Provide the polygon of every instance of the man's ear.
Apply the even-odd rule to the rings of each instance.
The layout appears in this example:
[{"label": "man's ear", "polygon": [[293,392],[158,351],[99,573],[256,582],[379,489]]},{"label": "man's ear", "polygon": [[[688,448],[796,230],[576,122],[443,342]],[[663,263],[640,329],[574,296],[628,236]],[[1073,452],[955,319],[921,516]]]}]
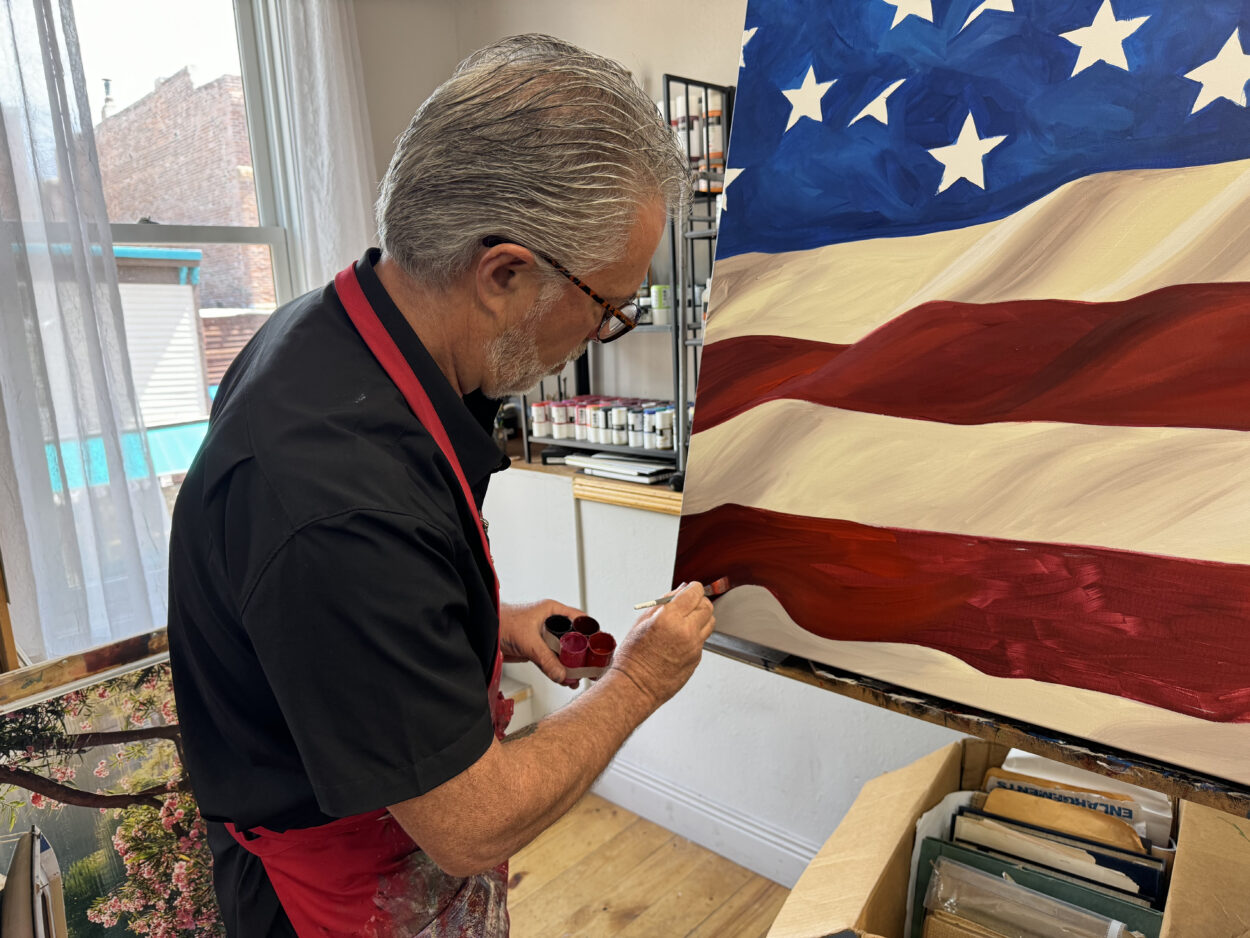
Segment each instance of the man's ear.
[{"label": "man's ear", "polygon": [[493,316],[503,322],[510,322],[516,314],[524,315],[532,308],[538,297],[537,257],[530,250],[515,244],[504,242],[488,247],[478,257],[475,267],[474,282],[479,303]]}]

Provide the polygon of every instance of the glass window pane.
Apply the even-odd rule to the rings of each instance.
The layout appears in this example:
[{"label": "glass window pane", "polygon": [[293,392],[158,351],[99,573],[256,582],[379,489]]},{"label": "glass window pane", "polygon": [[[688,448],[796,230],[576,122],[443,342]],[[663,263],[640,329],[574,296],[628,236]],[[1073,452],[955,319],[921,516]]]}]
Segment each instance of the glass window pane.
[{"label": "glass window pane", "polygon": [[274,309],[274,288],[269,247],[262,245],[119,245],[114,245],[131,368],[154,467],[170,507],[205,433],[211,401],[230,363]]},{"label": "glass window pane", "polygon": [[232,0],[73,0],[109,218],[114,223],[135,223],[145,218],[165,224],[258,225],[257,206]]}]

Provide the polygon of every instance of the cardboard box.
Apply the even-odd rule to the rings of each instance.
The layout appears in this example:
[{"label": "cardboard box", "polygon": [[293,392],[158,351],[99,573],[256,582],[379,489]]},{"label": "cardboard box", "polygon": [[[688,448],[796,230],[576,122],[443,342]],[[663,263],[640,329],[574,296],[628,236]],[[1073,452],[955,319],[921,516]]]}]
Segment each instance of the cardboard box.
[{"label": "cardboard box", "polygon": [[[867,783],[836,830],[800,877],[768,934],[768,938],[905,938],[906,893],[917,818],[953,790],[978,789],[986,769],[1002,764],[1008,748],[968,738]],[[1181,802],[1176,852],[1161,938],[1250,938],[1250,820],[1187,802]]]}]

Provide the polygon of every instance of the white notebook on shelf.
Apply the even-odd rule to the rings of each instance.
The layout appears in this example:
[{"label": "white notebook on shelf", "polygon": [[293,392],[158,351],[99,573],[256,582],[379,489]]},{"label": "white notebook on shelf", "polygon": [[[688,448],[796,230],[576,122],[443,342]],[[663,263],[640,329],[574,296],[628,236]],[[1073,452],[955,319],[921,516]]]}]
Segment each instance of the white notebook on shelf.
[{"label": "white notebook on shelf", "polygon": [[565,460],[565,464],[579,467],[596,473],[608,472],[629,477],[647,477],[665,474],[672,474],[675,466],[670,462],[651,461],[607,454],[584,455],[580,454],[569,454]]},{"label": "white notebook on shelf", "polygon": [[661,473],[650,475],[639,475],[624,473],[619,473],[608,470],[595,468],[583,468],[582,473],[593,476],[630,482],[636,484],[651,485],[664,483],[674,474],[674,470],[670,468]]}]

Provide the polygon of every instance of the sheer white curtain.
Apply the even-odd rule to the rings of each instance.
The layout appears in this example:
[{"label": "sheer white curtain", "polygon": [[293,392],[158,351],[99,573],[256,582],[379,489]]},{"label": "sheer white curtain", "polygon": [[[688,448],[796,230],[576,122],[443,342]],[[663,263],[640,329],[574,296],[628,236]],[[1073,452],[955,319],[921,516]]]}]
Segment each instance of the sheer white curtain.
[{"label": "sheer white curtain", "polygon": [[71,0],[7,0],[0,7],[0,219],[5,237],[0,249],[0,551],[5,559],[19,650],[28,661],[57,656],[165,625],[167,513],[151,463],[128,362],[116,273]]},{"label": "sheer white curtain", "polygon": [[297,292],[322,285],[374,243],[376,233],[372,210],[377,184],[352,0],[269,0],[276,61],[272,63],[281,91],[276,126],[283,139],[281,149],[290,155],[278,177],[285,186],[290,235],[294,248]]}]

